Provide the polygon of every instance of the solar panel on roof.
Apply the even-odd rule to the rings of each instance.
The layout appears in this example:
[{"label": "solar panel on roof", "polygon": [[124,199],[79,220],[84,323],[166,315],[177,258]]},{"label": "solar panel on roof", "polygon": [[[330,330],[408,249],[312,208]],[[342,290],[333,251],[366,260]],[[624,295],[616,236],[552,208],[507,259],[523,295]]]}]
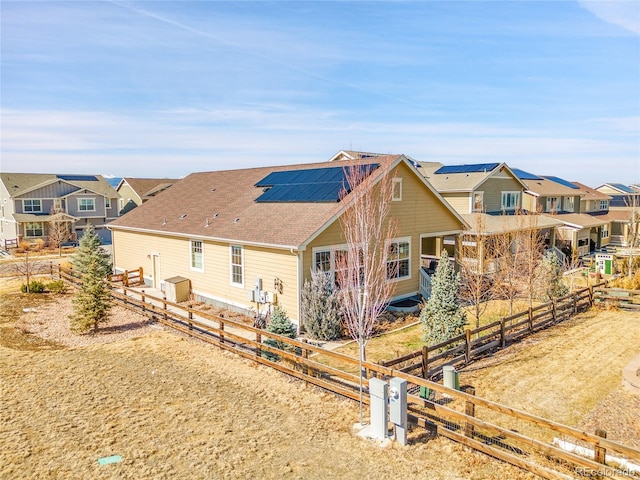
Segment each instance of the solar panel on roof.
[{"label": "solar panel on roof", "polygon": [[634,193],[634,190],[623,184],[617,183],[612,183],[611,186],[620,190],[626,193]]},{"label": "solar panel on roof", "polygon": [[57,178],[62,180],[71,181],[98,181],[97,177],[96,176],[86,175],[57,175]]},{"label": "solar panel on roof", "polygon": [[542,177],[546,179],[560,184],[567,187],[574,189],[579,189],[579,187],[575,185],[570,182],[555,176],[544,176]]},{"label": "solar panel on roof", "polygon": [[[307,202],[311,203],[324,202],[338,202],[342,191],[348,185],[344,167],[328,167],[323,168],[283,171],[271,173],[255,184],[256,187],[269,187],[255,200],[260,203]],[[367,174],[377,168],[379,164],[359,165]]]},{"label": "solar panel on roof", "polygon": [[465,173],[469,173],[488,172],[493,170],[501,164],[497,163],[486,163],[484,164],[460,165],[451,165],[443,166],[434,172],[436,174],[444,174]]},{"label": "solar panel on roof", "polygon": [[542,178],[533,174],[527,172],[516,168],[511,169],[517,177],[522,180],[542,180]]}]

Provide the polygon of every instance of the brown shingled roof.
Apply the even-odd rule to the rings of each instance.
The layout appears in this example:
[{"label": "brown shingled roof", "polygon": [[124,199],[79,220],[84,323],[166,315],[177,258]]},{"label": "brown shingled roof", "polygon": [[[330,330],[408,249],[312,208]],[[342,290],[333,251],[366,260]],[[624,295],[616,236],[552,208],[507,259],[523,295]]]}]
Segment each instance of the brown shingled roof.
[{"label": "brown shingled roof", "polygon": [[583,199],[588,200],[610,200],[611,198],[610,196],[605,194],[585,185],[578,182],[572,181],[571,183],[575,185],[580,188],[580,192]]},{"label": "brown shingled roof", "polygon": [[[218,239],[222,241],[267,245],[290,248],[298,248],[340,213],[346,202],[322,203],[259,203],[255,201],[263,192],[263,188],[253,186],[270,173],[277,171],[335,167],[336,163],[325,162],[321,163],[194,173],[176,183],[161,195],[153,198],[109,224],[115,230],[124,229],[162,233],[201,238]],[[383,169],[389,168],[406,158],[400,154],[375,158],[375,162],[385,167],[376,170],[374,175],[381,175]]]},{"label": "brown shingled roof", "polygon": [[524,182],[527,186],[529,192],[537,196],[582,196],[583,192],[578,189],[573,189],[551,180],[541,178],[534,180],[524,180]]}]

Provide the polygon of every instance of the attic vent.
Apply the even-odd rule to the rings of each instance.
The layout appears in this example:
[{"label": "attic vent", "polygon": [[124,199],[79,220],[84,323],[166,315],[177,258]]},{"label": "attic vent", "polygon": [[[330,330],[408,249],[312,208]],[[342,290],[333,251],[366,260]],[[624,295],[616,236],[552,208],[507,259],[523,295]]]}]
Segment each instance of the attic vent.
[{"label": "attic vent", "polygon": [[234,223],[238,223],[240,220],[240,218],[235,218],[233,222]]},{"label": "attic vent", "polygon": [[211,192],[215,192],[216,190],[216,188],[212,188],[211,191]]},{"label": "attic vent", "polygon": [[220,214],[216,212],[213,216],[213,218],[217,218],[219,215]]},{"label": "attic vent", "polygon": [[164,217],[162,225],[166,225],[167,223],[167,219],[165,218]]},{"label": "attic vent", "polygon": [[187,215],[188,214],[184,213],[180,216],[180,219],[184,219]]}]

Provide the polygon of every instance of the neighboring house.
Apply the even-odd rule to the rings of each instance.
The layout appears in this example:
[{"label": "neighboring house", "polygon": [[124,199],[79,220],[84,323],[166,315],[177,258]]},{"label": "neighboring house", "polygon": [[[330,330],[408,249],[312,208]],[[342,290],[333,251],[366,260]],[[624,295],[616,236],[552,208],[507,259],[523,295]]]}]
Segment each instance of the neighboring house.
[{"label": "neighboring house", "polygon": [[565,255],[569,256],[575,251],[580,256],[587,255],[608,245],[610,240],[611,220],[604,215],[608,210],[608,198],[584,185],[567,181],[561,178],[553,176],[539,176],[514,168],[515,173],[528,185],[525,194],[525,209],[541,212],[543,216],[562,222],[562,225],[557,227],[555,244]]},{"label": "neighboring house", "polygon": [[[313,270],[335,272],[336,257],[345,247],[340,218],[349,203],[349,195],[341,199],[340,193],[344,184],[344,165],[325,163],[194,173],[179,181],[161,195],[143,204],[112,223],[114,264],[117,271],[143,267],[147,284],[165,290],[166,280],[178,277],[188,279],[193,294],[201,300],[245,311],[263,309],[273,302],[281,305],[292,320],[299,321],[301,289]],[[402,155],[388,155],[357,163],[379,165],[372,173],[377,181],[387,172],[394,177],[394,195],[390,215],[398,221],[400,234],[392,241],[396,257],[388,259],[398,265],[395,296],[396,300],[413,296],[419,292],[423,271],[420,267],[424,249],[443,245],[445,236],[460,234],[467,226],[463,220],[416,170],[408,158]]]},{"label": "neighboring house", "polygon": [[119,205],[119,211],[121,215],[127,212],[165,190],[179,180],[174,179],[138,178],[126,177],[121,179],[116,188],[120,196]]},{"label": "neighboring house", "polygon": [[607,183],[595,188],[599,192],[611,196],[610,205],[610,209],[624,208],[628,208],[632,206],[634,202],[637,204],[640,197],[640,190],[638,190],[633,186],[629,186],[619,183]]},{"label": "neighboring house", "polygon": [[81,237],[84,229],[91,222],[103,243],[110,243],[111,239],[110,231],[104,226],[117,217],[117,204],[118,194],[101,175],[71,175],[8,173],[0,173],[0,238],[4,245],[16,245],[23,241],[32,242],[40,238],[46,242],[51,222],[62,221],[67,223],[70,231],[70,240],[76,240]]}]

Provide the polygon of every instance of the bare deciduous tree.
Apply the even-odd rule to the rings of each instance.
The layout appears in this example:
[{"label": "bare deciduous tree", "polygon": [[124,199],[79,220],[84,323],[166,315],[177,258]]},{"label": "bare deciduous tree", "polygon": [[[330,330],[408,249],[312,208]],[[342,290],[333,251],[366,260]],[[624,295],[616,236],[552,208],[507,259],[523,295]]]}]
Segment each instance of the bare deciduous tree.
[{"label": "bare deciduous tree", "polygon": [[461,283],[459,296],[464,303],[471,306],[477,329],[480,325],[480,318],[486,309],[493,293],[490,275],[495,268],[491,240],[487,233],[485,225],[484,214],[477,212],[474,233],[464,233],[460,249],[460,275]]},{"label": "bare deciduous tree", "polygon": [[627,230],[626,241],[629,251],[627,263],[627,273],[628,277],[632,277],[634,273],[634,253],[635,249],[640,248],[640,193],[637,192],[632,195],[627,196],[625,203],[630,212],[630,216]]},{"label": "bare deciduous tree", "polygon": [[62,245],[71,238],[71,233],[69,227],[69,222],[65,219],[63,210],[59,207],[55,207],[50,212],[51,216],[49,220],[48,237],[48,241],[50,246],[57,248],[59,252],[59,256],[61,256],[62,249]]},{"label": "bare deciduous tree", "polygon": [[17,275],[25,277],[26,283],[26,293],[30,293],[31,279],[33,275],[40,273],[43,269],[43,262],[38,257],[31,254],[33,250],[39,249],[36,244],[30,244],[26,242],[22,242],[20,248],[24,250],[24,256],[17,262],[13,264],[13,268]]},{"label": "bare deciduous tree", "polygon": [[379,316],[383,312],[395,289],[395,282],[388,280],[396,276],[403,260],[399,245],[394,246],[391,240],[397,236],[398,228],[396,222],[389,217],[393,195],[393,179],[387,170],[379,176],[372,173],[372,166],[353,165],[344,167],[346,180],[343,201],[349,202],[340,220],[347,249],[336,256],[336,279],[339,289],[345,324],[350,335],[359,345],[360,383],[360,423],[363,423],[363,404],[362,363],[366,358],[366,345],[374,331]]}]

